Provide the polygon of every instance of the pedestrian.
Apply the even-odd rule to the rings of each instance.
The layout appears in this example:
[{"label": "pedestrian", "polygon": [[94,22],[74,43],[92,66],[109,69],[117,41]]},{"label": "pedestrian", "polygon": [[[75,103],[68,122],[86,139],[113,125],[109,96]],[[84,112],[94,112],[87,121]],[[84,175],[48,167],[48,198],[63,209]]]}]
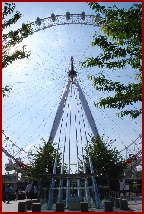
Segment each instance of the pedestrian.
[{"label": "pedestrian", "polygon": [[5,185],[6,184],[3,184],[2,193],[2,201],[5,203],[6,198]]},{"label": "pedestrian", "polygon": [[32,183],[30,193],[30,199],[32,200],[34,197],[34,185]]},{"label": "pedestrian", "polygon": [[19,200],[18,199],[18,189],[16,189],[15,193],[16,191],[16,197],[15,201]]},{"label": "pedestrian", "polygon": [[35,185],[34,188],[34,198],[37,199],[37,185]]},{"label": "pedestrian", "polygon": [[5,191],[6,193],[6,195],[7,205],[10,201],[10,194],[12,190],[9,184],[7,184]]},{"label": "pedestrian", "polygon": [[30,181],[26,187],[25,192],[27,195],[27,199],[30,199],[30,193],[32,185],[32,183]]}]

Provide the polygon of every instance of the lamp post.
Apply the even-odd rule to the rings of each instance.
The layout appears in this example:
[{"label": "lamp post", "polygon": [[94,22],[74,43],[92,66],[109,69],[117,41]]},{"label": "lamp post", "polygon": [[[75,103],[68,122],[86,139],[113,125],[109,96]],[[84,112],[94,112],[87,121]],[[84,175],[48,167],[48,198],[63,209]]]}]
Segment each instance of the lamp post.
[{"label": "lamp post", "polygon": [[126,158],[127,160],[127,155],[128,147],[125,146],[126,152]]},{"label": "lamp post", "polygon": [[[136,203],[136,192],[134,194],[134,199]],[[133,184],[135,185],[137,182],[134,180]],[[136,188],[132,188],[135,189],[136,190]]]}]

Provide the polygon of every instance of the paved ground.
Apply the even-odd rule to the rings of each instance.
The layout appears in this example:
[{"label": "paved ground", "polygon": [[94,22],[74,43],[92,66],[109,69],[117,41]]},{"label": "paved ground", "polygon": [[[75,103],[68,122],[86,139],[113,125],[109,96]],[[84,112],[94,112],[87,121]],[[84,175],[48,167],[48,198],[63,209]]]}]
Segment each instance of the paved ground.
[{"label": "paved ground", "polygon": [[138,201],[135,202],[135,201],[128,202],[129,206],[129,208],[133,210],[133,212],[142,212],[142,200],[138,200]]},{"label": "paved ground", "polygon": [[[3,202],[2,203],[2,212],[18,212],[18,202],[21,201],[27,201],[25,200],[20,200],[16,201],[12,201],[8,204],[7,204]],[[136,201],[129,201],[128,204],[129,204],[129,208],[132,210],[128,212],[142,212],[142,200],[137,200],[139,201],[134,202]],[[47,206],[42,206],[42,212],[48,212],[45,207]],[[118,210],[114,209],[114,212],[122,212],[121,210],[117,209]],[[103,212],[103,209],[99,210],[101,209],[95,211],[99,212]],[[32,211],[27,211],[30,212]],[[125,210],[124,212],[126,212]],[[54,213],[54,210],[53,211]]]},{"label": "paved ground", "polygon": [[23,200],[19,200],[17,201],[11,201],[9,202],[11,203],[7,204],[3,202],[2,203],[2,212],[18,212],[18,202],[21,201],[25,201]]}]

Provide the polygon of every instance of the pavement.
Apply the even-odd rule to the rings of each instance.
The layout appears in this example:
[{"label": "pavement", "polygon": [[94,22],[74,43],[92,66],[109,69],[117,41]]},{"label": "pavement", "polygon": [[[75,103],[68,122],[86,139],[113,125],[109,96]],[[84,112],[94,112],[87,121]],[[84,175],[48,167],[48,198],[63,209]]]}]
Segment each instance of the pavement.
[{"label": "pavement", "polygon": [[133,212],[142,212],[142,200],[137,200],[136,202],[134,201],[128,201],[128,205],[131,210],[133,210]]},{"label": "pavement", "polygon": [[18,202],[21,201],[25,201],[23,200],[20,200],[16,201],[10,201],[9,204],[2,202],[2,212],[18,212]]},{"label": "pavement", "polygon": [[[135,202],[136,201],[128,201],[129,206],[130,210],[128,211],[124,211],[117,209],[118,210],[114,209],[114,212],[142,212],[142,200],[140,199]],[[24,200],[12,201],[11,200],[9,204],[5,204],[7,203],[2,202],[2,212],[18,212],[18,203],[21,201],[26,201],[27,199]],[[50,211],[46,210],[46,204],[44,205],[42,205],[42,209],[41,212],[54,212],[54,210]],[[93,211],[100,212],[104,212],[103,209],[98,209],[100,210],[90,210]],[[26,211],[29,212],[33,212],[31,211]]]}]

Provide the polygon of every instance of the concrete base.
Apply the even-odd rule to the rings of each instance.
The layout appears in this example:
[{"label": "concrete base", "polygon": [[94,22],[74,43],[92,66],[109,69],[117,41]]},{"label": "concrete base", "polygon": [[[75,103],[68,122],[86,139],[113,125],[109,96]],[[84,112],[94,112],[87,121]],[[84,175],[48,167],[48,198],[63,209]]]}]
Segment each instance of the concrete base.
[{"label": "concrete base", "polygon": [[117,208],[120,208],[120,200],[122,199],[118,198],[115,198],[115,202],[114,200],[115,204],[116,209]]},{"label": "concrete base", "polygon": [[104,212],[113,212],[113,205],[111,201],[108,201],[104,202]]},{"label": "concrete base", "polygon": [[64,212],[64,203],[56,203],[56,212]]},{"label": "concrete base", "polygon": [[27,200],[26,202],[27,206],[27,210],[32,210],[32,202],[33,204],[32,200]]},{"label": "concrete base", "polygon": [[120,202],[120,209],[123,210],[128,210],[128,203],[126,199],[122,199]]},{"label": "concrete base", "polygon": [[18,212],[27,212],[27,206],[26,202],[19,202],[18,205]]},{"label": "concrete base", "polygon": [[113,208],[115,205],[115,200],[116,198],[115,197],[111,197],[110,200],[112,202]]},{"label": "concrete base", "polygon": [[79,201],[69,201],[68,204],[68,209],[71,211],[80,211],[81,209],[81,205]]},{"label": "concrete base", "polygon": [[88,212],[88,203],[86,202],[80,202],[81,208],[81,212]]},{"label": "concrete base", "polygon": [[41,212],[41,203],[35,203],[33,204],[32,205],[32,212]]}]

